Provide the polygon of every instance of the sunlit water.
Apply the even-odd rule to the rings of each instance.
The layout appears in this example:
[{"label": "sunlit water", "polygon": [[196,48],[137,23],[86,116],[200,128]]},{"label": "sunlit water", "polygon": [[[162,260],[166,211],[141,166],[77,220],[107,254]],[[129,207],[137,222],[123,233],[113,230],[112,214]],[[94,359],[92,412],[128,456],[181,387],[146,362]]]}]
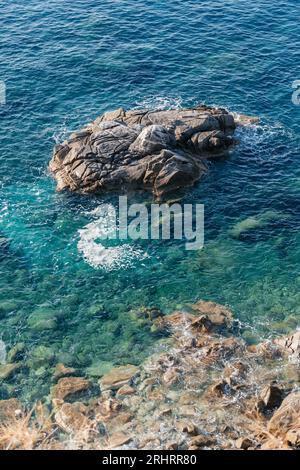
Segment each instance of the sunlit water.
[{"label": "sunlit water", "polygon": [[[18,342],[24,342],[30,366],[9,382],[0,382],[0,397],[20,395],[28,401],[49,394],[51,363],[63,362],[85,373],[108,364],[139,363],[155,348],[157,337],[130,315],[130,309],[156,305],[166,313],[199,299],[212,300],[228,305],[241,323],[240,333],[250,341],[291,330],[298,325],[300,314],[300,185],[299,138],[300,108],[291,103],[292,82],[300,77],[300,4],[297,0],[231,1],[141,1],[137,0],[65,1],[1,1],[1,54],[0,77],[7,85],[7,104],[0,107],[1,132],[0,145],[1,176],[0,189],[0,363],[6,360],[7,351]],[[104,252],[92,242],[97,236],[97,209],[102,202],[116,204],[118,196],[92,197],[56,193],[54,183],[47,171],[53,145],[105,111],[118,107],[176,107],[193,105],[200,102],[222,106],[234,111],[260,116],[261,124],[239,131],[240,144],[227,159],[212,164],[208,176],[185,194],[183,202],[205,203],[205,248],[200,251],[185,251],[184,242],[170,241],[112,243],[109,251]],[[53,319],[48,329],[33,330],[31,318],[40,309]],[[39,345],[52,348],[49,360],[31,360],[39,354]],[[236,224],[250,217],[255,219],[255,226],[246,230],[237,237],[241,226]],[[130,201],[151,201],[150,195],[130,196]]]}]

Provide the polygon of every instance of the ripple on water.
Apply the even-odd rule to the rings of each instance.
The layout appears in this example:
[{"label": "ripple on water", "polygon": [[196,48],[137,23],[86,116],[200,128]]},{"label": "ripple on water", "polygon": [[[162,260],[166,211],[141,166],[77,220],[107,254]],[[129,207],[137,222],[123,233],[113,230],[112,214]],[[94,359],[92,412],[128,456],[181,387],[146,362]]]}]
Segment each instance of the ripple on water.
[{"label": "ripple on water", "polygon": [[[49,393],[54,363],[60,361],[84,371],[96,364],[141,362],[157,343],[158,336],[132,318],[130,310],[144,306],[157,306],[168,312],[201,298],[227,304],[240,322],[240,331],[251,342],[259,337],[285,333],[299,322],[300,253],[299,132],[300,108],[291,103],[291,83],[300,76],[300,67],[296,60],[299,54],[299,2],[281,0],[235,1],[177,1],[170,2],[133,0],[92,2],[80,0],[71,2],[33,0],[29,2],[4,2],[1,8],[3,46],[0,77],[7,85],[7,105],[0,108],[1,132],[0,235],[9,241],[0,254],[0,336],[8,351],[18,342],[25,344],[25,357],[35,357],[37,346],[46,347],[43,365],[20,372],[13,383],[0,383],[0,397],[8,397],[15,393],[30,401]],[[182,242],[142,241],[121,243],[100,240],[103,227],[91,211],[102,202],[99,198],[55,193],[54,183],[46,171],[53,145],[109,109],[124,107],[166,108],[192,106],[204,102],[262,118],[260,124],[237,130],[240,142],[227,159],[212,163],[208,176],[185,194],[184,202],[205,203],[206,237],[204,251],[187,253]],[[267,211],[290,216],[262,226],[256,224],[234,239],[229,232],[242,221],[256,220]],[[36,332],[29,328],[28,319],[38,309],[50,309],[55,317],[54,329]],[[115,198],[110,194],[104,201],[115,205]],[[132,201],[141,201],[145,196],[135,195]]]}]

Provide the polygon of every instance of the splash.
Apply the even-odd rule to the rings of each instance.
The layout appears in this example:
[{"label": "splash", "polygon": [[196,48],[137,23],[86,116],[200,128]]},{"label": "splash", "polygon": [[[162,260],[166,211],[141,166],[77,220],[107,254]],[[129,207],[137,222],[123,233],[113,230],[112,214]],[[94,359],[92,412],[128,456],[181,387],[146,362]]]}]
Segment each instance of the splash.
[{"label": "splash", "polygon": [[111,204],[104,206],[100,206],[92,211],[90,214],[98,218],[84,227],[85,228],[79,230],[80,239],[78,243],[78,249],[88,264],[94,268],[100,268],[106,271],[129,268],[137,260],[143,260],[149,257],[147,253],[133,245],[126,243],[115,246],[107,246],[107,243],[99,243],[109,238],[114,239],[117,235],[117,222],[115,218],[115,209]]},{"label": "splash", "polygon": [[154,109],[161,110],[180,109],[182,106],[183,101],[181,97],[180,96],[176,97],[158,96],[154,96],[154,95],[148,97],[137,103],[136,109]]},{"label": "splash", "polygon": [[236,132],[236,136],[240,139],[240,143],[239,148],[240,153],[244,150],[250,150],[256,152],[267,148],[271,145],[275,143],[278,137],[286,138],[288,137],[292,139],[293,135],[292,131],[279,122],[269,123],[262,123],[258,123],[245,125],[238,128]]}]

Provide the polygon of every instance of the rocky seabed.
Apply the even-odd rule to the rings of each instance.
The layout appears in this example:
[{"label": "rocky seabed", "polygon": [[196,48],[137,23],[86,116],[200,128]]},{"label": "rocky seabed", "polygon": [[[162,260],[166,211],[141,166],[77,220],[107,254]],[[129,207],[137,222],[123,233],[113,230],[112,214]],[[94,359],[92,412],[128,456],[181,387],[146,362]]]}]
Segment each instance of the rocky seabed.
[{"label": "rocky seabed", "polygon": [[[113,367],[101,376],[97,384],[93,383],[89,377],[80,376],[75,369],[57,363],[53,375],[53,384],[49,396],[51,405],[39,401],[31,410],[27,409],[15,398],[0,401],[0,448],[5,449],[13,448],[48,449],[181,449],[198,450],[221,449],[258,450],[281,449],[291,450],[300,447],[300,400],[299,379],[300,331],[285,337],[263,342],[257,345],[249,345],[233,334],[235,321],[229,309],[213,302],[199,301],[184,312],[179,311],[167,316],[157,309],[141,309],[138,315],[151,321],[153,330],[169,335],[168,339],[161,342],[157,352],[150,357],[139,367],[130,364]],[[0,366],[0,380],[7,380],[22,367],[21,363],[10,362]]]}]

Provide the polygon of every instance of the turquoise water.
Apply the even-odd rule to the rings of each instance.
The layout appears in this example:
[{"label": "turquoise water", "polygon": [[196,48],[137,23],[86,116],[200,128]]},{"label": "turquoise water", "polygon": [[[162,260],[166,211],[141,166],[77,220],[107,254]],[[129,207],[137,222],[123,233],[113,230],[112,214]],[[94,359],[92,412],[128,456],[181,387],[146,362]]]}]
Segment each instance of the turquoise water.
[{"label": "turquoise water", "polygon": [[[93,1],[1,1],[1,50],[0,79],[7,84],[7,104],[0,107],[0,163],[0,336],[8,350],[20,341],[25,344],[25,357],[30,365],[9,382],[0,382],[0,397],[19,395],[30,401],[49,393],[51,365],[60,361],[89,373],[91,367],[142,361],[154,347],[158,338],[147,325],[137,321],[130,311],[145,306],[159,306],[165,313],[199,299],[214,300],[229,306],[241,323],[240,333],[250,341],[285,332],[296,327],[300,316],[300,183],[299,142],[300,108],[292,103],[292,82],[300,78],[300,5],[298,1],[176,1],[103,0]],[[205,203],[205,248],[198,252],[187,252],[182,241],[131,242],[132,253],[122,252],[114,269],[89,265],[78,248],[81,231],[98,218],[94,212],[102,201],[116,203],[116,197],[84,197],[72,194],[57,194],[47,167],[54,144],[102,113],[117,107],[173,107],[193,105],[200,102],[227,107],[233,111],[260,116],[261,123],[238,132],[241,143],[228,158],[213,164],[206,178],[185,194],[183,201]],[[32,328],[36,316],[48,317],[47,328]],[[139,195],[129,200],[151,200],[150,195]],[[41,359],[39,346],[49,348]],[[255,218],[241,225],[235,225],[250,217]]]}]

